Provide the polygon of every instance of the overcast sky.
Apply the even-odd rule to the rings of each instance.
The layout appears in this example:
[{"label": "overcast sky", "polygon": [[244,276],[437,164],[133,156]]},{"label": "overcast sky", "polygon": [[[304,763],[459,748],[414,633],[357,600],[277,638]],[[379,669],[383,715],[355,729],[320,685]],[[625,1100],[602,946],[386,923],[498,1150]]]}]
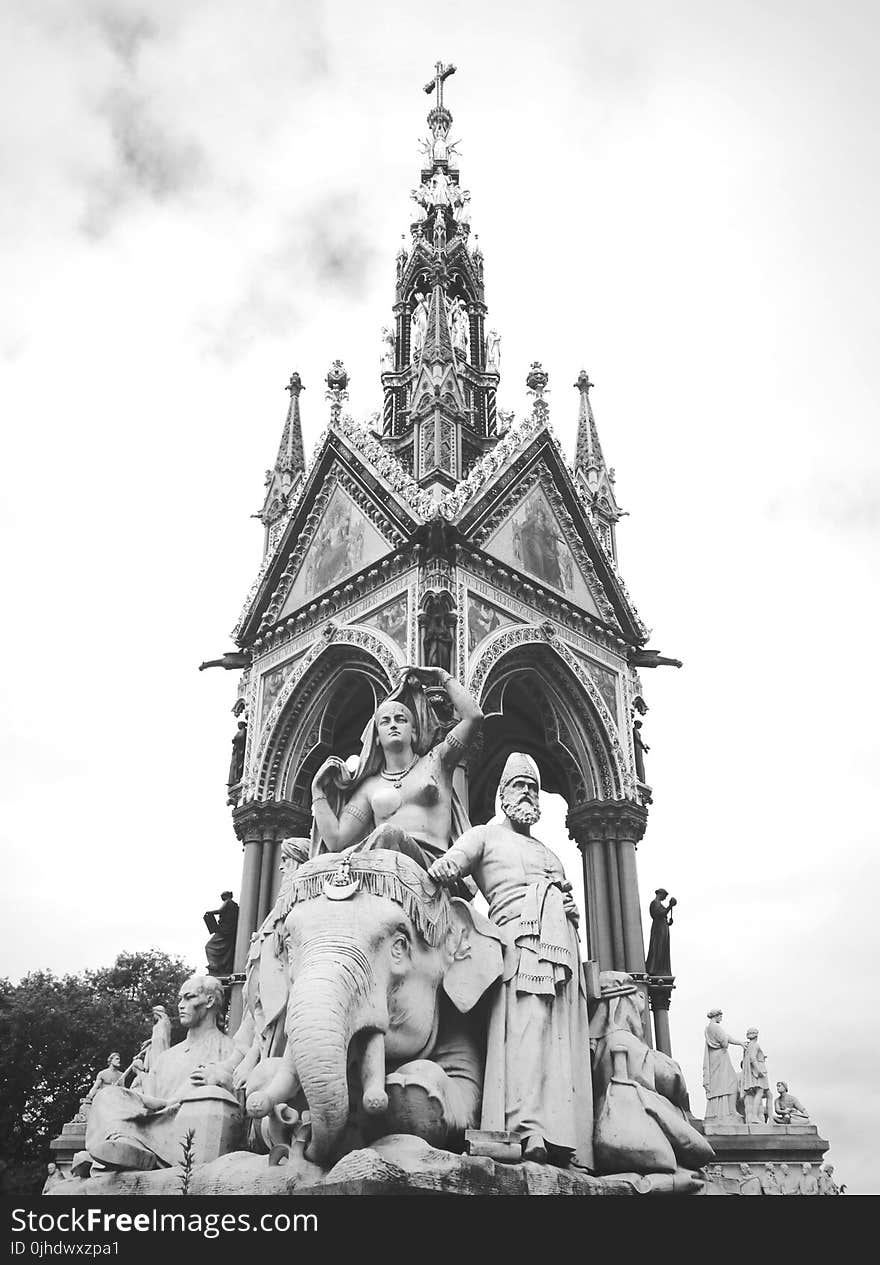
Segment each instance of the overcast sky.
[{"label": "overcast sky", "polygon": [[253,519],[282,429],[290,370],[301,372],[307,446],[327,423],[321,378],[337,356],[351,371],[351,413],[363,419],[380,406],[380,331],[392,313],[394,258],[417,179],[431,65],[439,57],[459,65],[447,93],[485,263],[490,322],[503,334],[500,404],[523,415],[528,364],[539,358],[550,373],[551,421],[572,451],[580,367],[589,369],[600,436],[628,512],[617,533],[621,570],[658,647],[686,667],[646,672],[648,771],[656,799],[639,857],[643,906],[660,883],[675,894],[673,1040],[699,1112],[704,1012],[718,1004],[735,1036],[756,1023],[771,1069],[808,1105],[851,1189],[878,1190],[878,865],[876,844],[878,537],[878,121],[880,18],[876,5],[786,0],[498,3],[427,6],[251,0],[7,0],[0,13],[0,200],[4,583],[2,970],[14,978],[35,967],[77,971],[152,944],[202,960],[202,911],[240,878],[240,853],[224,801],[236,677],[195,667],[224,650],[261,557],[262,529]]}]

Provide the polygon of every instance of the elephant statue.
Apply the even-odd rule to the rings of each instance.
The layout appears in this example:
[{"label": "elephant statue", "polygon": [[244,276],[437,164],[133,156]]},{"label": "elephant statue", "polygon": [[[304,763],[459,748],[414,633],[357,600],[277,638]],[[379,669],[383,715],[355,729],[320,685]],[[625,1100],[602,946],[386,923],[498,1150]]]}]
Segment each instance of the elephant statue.
[{"label": "elephant statue", "polygon": [[284,931],[290,985],[285,1022],[287,1041],[282,1057],[261,1061],[247,1080],[247,1113],[254,1118],[308,1110],[311,1132],[304,1156],[324,1165],[367,1138],[394,1133],[416,1134],[436,1146],[444,1146],[478,1120],[482,1093],[484,1042],[480,1012],[472,1013],[483,994],[502,976],[503,946],[499,933],[487,919],[434,883],[421,865],[404,853],[382,849],[324,855],[299,866],[290,885]]}]

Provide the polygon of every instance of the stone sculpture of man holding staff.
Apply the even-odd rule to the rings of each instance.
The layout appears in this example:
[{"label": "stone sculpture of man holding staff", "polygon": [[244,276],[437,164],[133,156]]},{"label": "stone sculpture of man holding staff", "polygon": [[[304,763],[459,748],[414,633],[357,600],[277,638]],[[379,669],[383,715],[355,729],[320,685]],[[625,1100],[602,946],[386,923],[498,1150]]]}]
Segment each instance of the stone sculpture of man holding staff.
[{"label": "stone sculpture of man holding staff", "polygon": [[505,942],[504,973],[490,1018],[481,1126],[486,1131],[509,1131],[519,1138],[524,1159],[592,1167],[592,1092],[589,1062],[589,1023],[576,928],[578,916],[562,866],[553,852],[531,834],[530,826],[539,819],[539,770],[528,754],[512,753],[505,766],[499,787],[500,813],[491,823],[468,829],[428,871],[436,881],[448,885],[470,872],[490,905],[489,918],[499,927]]}]

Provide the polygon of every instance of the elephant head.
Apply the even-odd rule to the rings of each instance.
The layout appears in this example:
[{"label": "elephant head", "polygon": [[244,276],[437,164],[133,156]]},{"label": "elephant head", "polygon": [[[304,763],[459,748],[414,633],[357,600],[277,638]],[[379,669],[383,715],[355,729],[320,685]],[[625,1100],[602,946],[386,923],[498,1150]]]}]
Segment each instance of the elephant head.
[{"label": "elephant head", "polygon": [[459,1013],[467,1013],[502,972],[502,945],[496,928],[463,901],[449,898],[416,862],[398,852],[377,850],[319,857],[300,867],[292,884],[285,923],[290,976],[284,1067],[264,1093],[248,1098],[248,1112],[259,1116],[302,1089],[311,1115],[311,1137],[307,1157],[322,1163],[333,1155],[348,1122],[350,1108],[348,1066],[353,1056],[360,1062],[364,1109],[378,1115],[387,1109],[385,1068],[429,1059],[439,1040],[441,988]]}]

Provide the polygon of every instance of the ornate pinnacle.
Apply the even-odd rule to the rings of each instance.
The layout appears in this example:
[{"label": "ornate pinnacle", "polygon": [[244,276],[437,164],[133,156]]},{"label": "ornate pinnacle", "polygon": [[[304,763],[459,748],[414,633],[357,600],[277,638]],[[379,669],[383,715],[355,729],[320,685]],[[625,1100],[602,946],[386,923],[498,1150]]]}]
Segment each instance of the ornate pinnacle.
[{"label": "ornate pinnacle", "polygon": [[336,359],[332,364],[326,378],[328,388],[332,391],[346,391],[349,381],[349,377],[343,363],[340,359]]},{"label": "ornate pinnacle", "polygon": [[[304,388],[299,372],[293,371],[285,388],[290,395],[290,403],[275,468],[282,475],[288,476],[305,468],[305,463],[299,403],[300,395]],[[283,485],[286,494],[290,487],[289,480]]]},{"label": "ornate pinnacle", "polygon": [[332,364],[326,378],[328,389],[325,396],[331,402],[331,424],[338,422],[341,416],[342,404],[348,397],[347,388],[349,381],[349,377],[341,359],[336,359]]},{"label": "ornate pinnacle", "polygon": [[536,361],[532,364],[526,379],[526,384],[530,391],[533,392],[537,399],[541,400],[546,389],[549,380],[549,376],[542,366],[540,362]]}]

